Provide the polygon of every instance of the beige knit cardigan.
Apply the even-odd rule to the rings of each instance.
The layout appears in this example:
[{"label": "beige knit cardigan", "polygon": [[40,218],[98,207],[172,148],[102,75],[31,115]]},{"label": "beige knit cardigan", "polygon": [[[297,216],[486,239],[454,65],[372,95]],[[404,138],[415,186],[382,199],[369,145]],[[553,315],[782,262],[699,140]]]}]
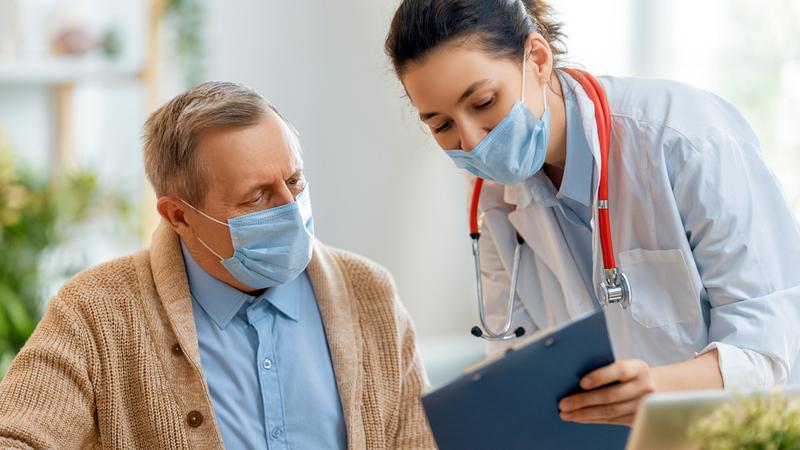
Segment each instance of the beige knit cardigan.
[{"label": "beige knit cardigan", "polygon": [[[150,449],[222,448],[222,443],[201,365],[188,285],[178,236],[163,223],[153,235],[151,249],[101,265],[76,276],[52,299],[41,322],[0,384],[0,448],[76,449],[81,448]],[[416,348],[413,327],[398,298],[390,275],[380,266],[356,255],[316,243],[308,272],[321,312],[345,418],[349,449],[414,449],[435,448],[419,398],[427,381]]]}]

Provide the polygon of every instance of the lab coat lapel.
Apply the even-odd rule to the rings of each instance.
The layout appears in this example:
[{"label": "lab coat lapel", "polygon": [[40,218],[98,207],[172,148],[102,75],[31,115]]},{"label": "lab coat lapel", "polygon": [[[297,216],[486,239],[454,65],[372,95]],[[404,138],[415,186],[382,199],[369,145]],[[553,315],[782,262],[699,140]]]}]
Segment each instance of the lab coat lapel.
[{"label": "lab coat lapel", "polygon": [[[531,311],[541,309],[527,303],[535,301],[557,301],[566,307],[566,311],[569,317],[575,317],[592,308],[591,300],[587,296],[583,283],[578,282],[581,278],[554,214],[551,208],[543,206],[534,200],[521,210],[517,210],[509,214],[509,220],[537,256],[537,261],[544,264],[556,278],[555,283],[542,280],[542,292],[549,299],[538,299],[522,296],[524,305]],[[555,299],[556,293],[553,289],[560,289],[560,301]],[[521,274],[525,274],[525,267],[521,267]]]},{"label": "lab coat lapel", "polygon": [[353,301],[354,296],[347,281],[336,262],[329,255],[324,245],[315,242],[313,256],[307,270],[317,301],[324,326],[346,424],[348,442],[363,442],[365,438],[363,424],[361,420],[361,404],[363,379],[362,366],[362,339],[357,308]]},{"label": "lab coat lapel", "polygon": [[600,171],[603,163],[600,156],[600,149],[594,105],[579,83],[569,75],[563,77],[570,85],[575,93],[581,115],[582,126],[587,141],[590,145],[593,157],[594,163],[592,186],[592,220],[590,224],[592,229],[593,279],[594,295],[597,295],[596,289],[603,277],[602,271],[603,265],[599,234],[596,225],[598,223],[597,208],[597,195],[599,187]]},{"label": "lab coat lapel", "polygon": [[[582,283],[575,283],[581,276],[570,256],[570,252],[553,211],[533,200],[527,206],[510,214],[509,219],[535,253],[556,277],[560,285],[569,317],[575,317],[594,307],[594,302],[588,297]],[[593,215],[592,222],[593,286],[597,286],[602,275],[602,255],[599,238],[595,225],[597,221],[597,210],[596,203],[601,163],[597,126],[594,114],[594,105],[578,83],[571,76],[565,76],[566,81],[575,92],[581,114],[582,128],[591,147],[594,163],[592,186],[592,205]],[[530,302],[534,299],[527,298],[522,302]],[[542,239],[541,236],[551,236],[547,239]]]}]

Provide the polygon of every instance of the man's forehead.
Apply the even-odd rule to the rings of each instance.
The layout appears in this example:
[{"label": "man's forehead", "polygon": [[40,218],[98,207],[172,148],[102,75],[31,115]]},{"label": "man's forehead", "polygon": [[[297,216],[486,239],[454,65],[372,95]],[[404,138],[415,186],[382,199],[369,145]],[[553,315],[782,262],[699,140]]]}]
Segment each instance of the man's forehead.
[{"label": "man's forehead", "polygon": [[280,127],[283,138],[290,147],[299,154],[302,153],[302,149],[299,137],[299,133],[295,127],[273,112],[272,113],[272,119],[274,119],[276,124]]},{"label": "man's forehead", "polygon": [[222,132],[201,143],[204,155],[204,165],[212,172],[212,177],[227,183],[241,181],[237,178],[255,176],[261,177],[269,173],[273,176],[286,176],[303,167],[299,141],[292,131],[277,116],[267,117],[256,125],[240,129],[218,130]]}]

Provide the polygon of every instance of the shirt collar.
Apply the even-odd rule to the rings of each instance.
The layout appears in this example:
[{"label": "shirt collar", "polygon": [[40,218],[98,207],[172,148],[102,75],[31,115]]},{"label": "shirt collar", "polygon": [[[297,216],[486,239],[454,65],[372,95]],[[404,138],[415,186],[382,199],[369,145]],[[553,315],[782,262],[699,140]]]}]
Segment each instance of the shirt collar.
[{"label": "shirt collar", "polygon": [[539,171],[530,178],[519,183],[507,186],[504,195],[504,200],[509,203],[517,205],[518,209],[525,208],[532,200],[547,207],[556,205],[558,199],[568,199],[589,207],[592,203],[592,181],[594,162],[591,147],[587,140],[583,127],[581,111],[576,96],[575,85],[567,79],[568,75],[559,71],[558,75],[564,97],[567,135],[565,168],[560,189],[556,192],[551,183],[543,171]]},{"label": "shirt collar", "polygon": [[300,317],[300,303],[302,300],[301,277],[305,277],[305,273],[300,273],[302,274],[293,280],[281,285],[266,289],[260,296],[253,298],[252,303],[255,304],[261,301],[266,301],[291,320],[298,322]]},{"label": "shirt collar", "polygon": [[192,257],[185,246],[181,241],[181,248],[185,263],[190,292],[193,298],[209,316],[219,328],[225,329],[237,312],[248,300],[252,300],[253,296],[247,294],[208,274]]},{"label": "shirt collar", "polygon": [[239,310],[247,310],[246,306],[257,303],[263,299],[271,304],[282,313],[294,321],[299,321],[300,285],[299,277],[283,285],[267,289],[259,296],[252,296],[235,288],[208,274],[192,257],[181,241],[181,248],[183,253],[189,284],[190,292],[193,298],[209,316],[220,329],[225,329]]},{"label": "shirt collar", "polygon": [[582,114],[576,96],[575,85],[564,78],[570,76],[560,71],[558,73],[565,101],[567,137],[566,161],[564,173],[558,194],[558,198],[567,198],[588,207],[592,202],[592,181],[594,161],[591,148],[583,128]]}]

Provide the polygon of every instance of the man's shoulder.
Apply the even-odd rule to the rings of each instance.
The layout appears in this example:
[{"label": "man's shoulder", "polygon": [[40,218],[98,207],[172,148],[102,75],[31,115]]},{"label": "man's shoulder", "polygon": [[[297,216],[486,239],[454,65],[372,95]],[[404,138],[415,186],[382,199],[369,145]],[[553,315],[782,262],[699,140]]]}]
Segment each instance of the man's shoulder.
[{"label": "man's shoulder", "polygon": [[381,306],[395,308],[398,303],[398,297],[394,280],[390,272],[380,264],[362,255],[346,250],[326,245],[318,242],[315,247],[316,257],[320,258],[325,265],[332,266],[340,273],[342,277],[351,288],[355,301],[363,305],[372,307]]},{"label": "man's shoulder", "polygon": [[384,283],[394,285],[393,279],[389,271],[384,267],[378,263],[360,254],[350,251],[320,243],[318,243],[316,249],[319,253],[323,253],[326,258],[334,262],[349,280],[362,283]]},{"label": "man's shoulder", "polygon": [[149,250],[143,250],[136,253],[120,257],[85,270],[77,274],[62,286],[53,301],[61,302],[75,309],[82,310],[88,308],[94,309],[106,305],[118,305],[122,303],[126,303],[140,295],[140,273],[142,262],[149,262]]}]

